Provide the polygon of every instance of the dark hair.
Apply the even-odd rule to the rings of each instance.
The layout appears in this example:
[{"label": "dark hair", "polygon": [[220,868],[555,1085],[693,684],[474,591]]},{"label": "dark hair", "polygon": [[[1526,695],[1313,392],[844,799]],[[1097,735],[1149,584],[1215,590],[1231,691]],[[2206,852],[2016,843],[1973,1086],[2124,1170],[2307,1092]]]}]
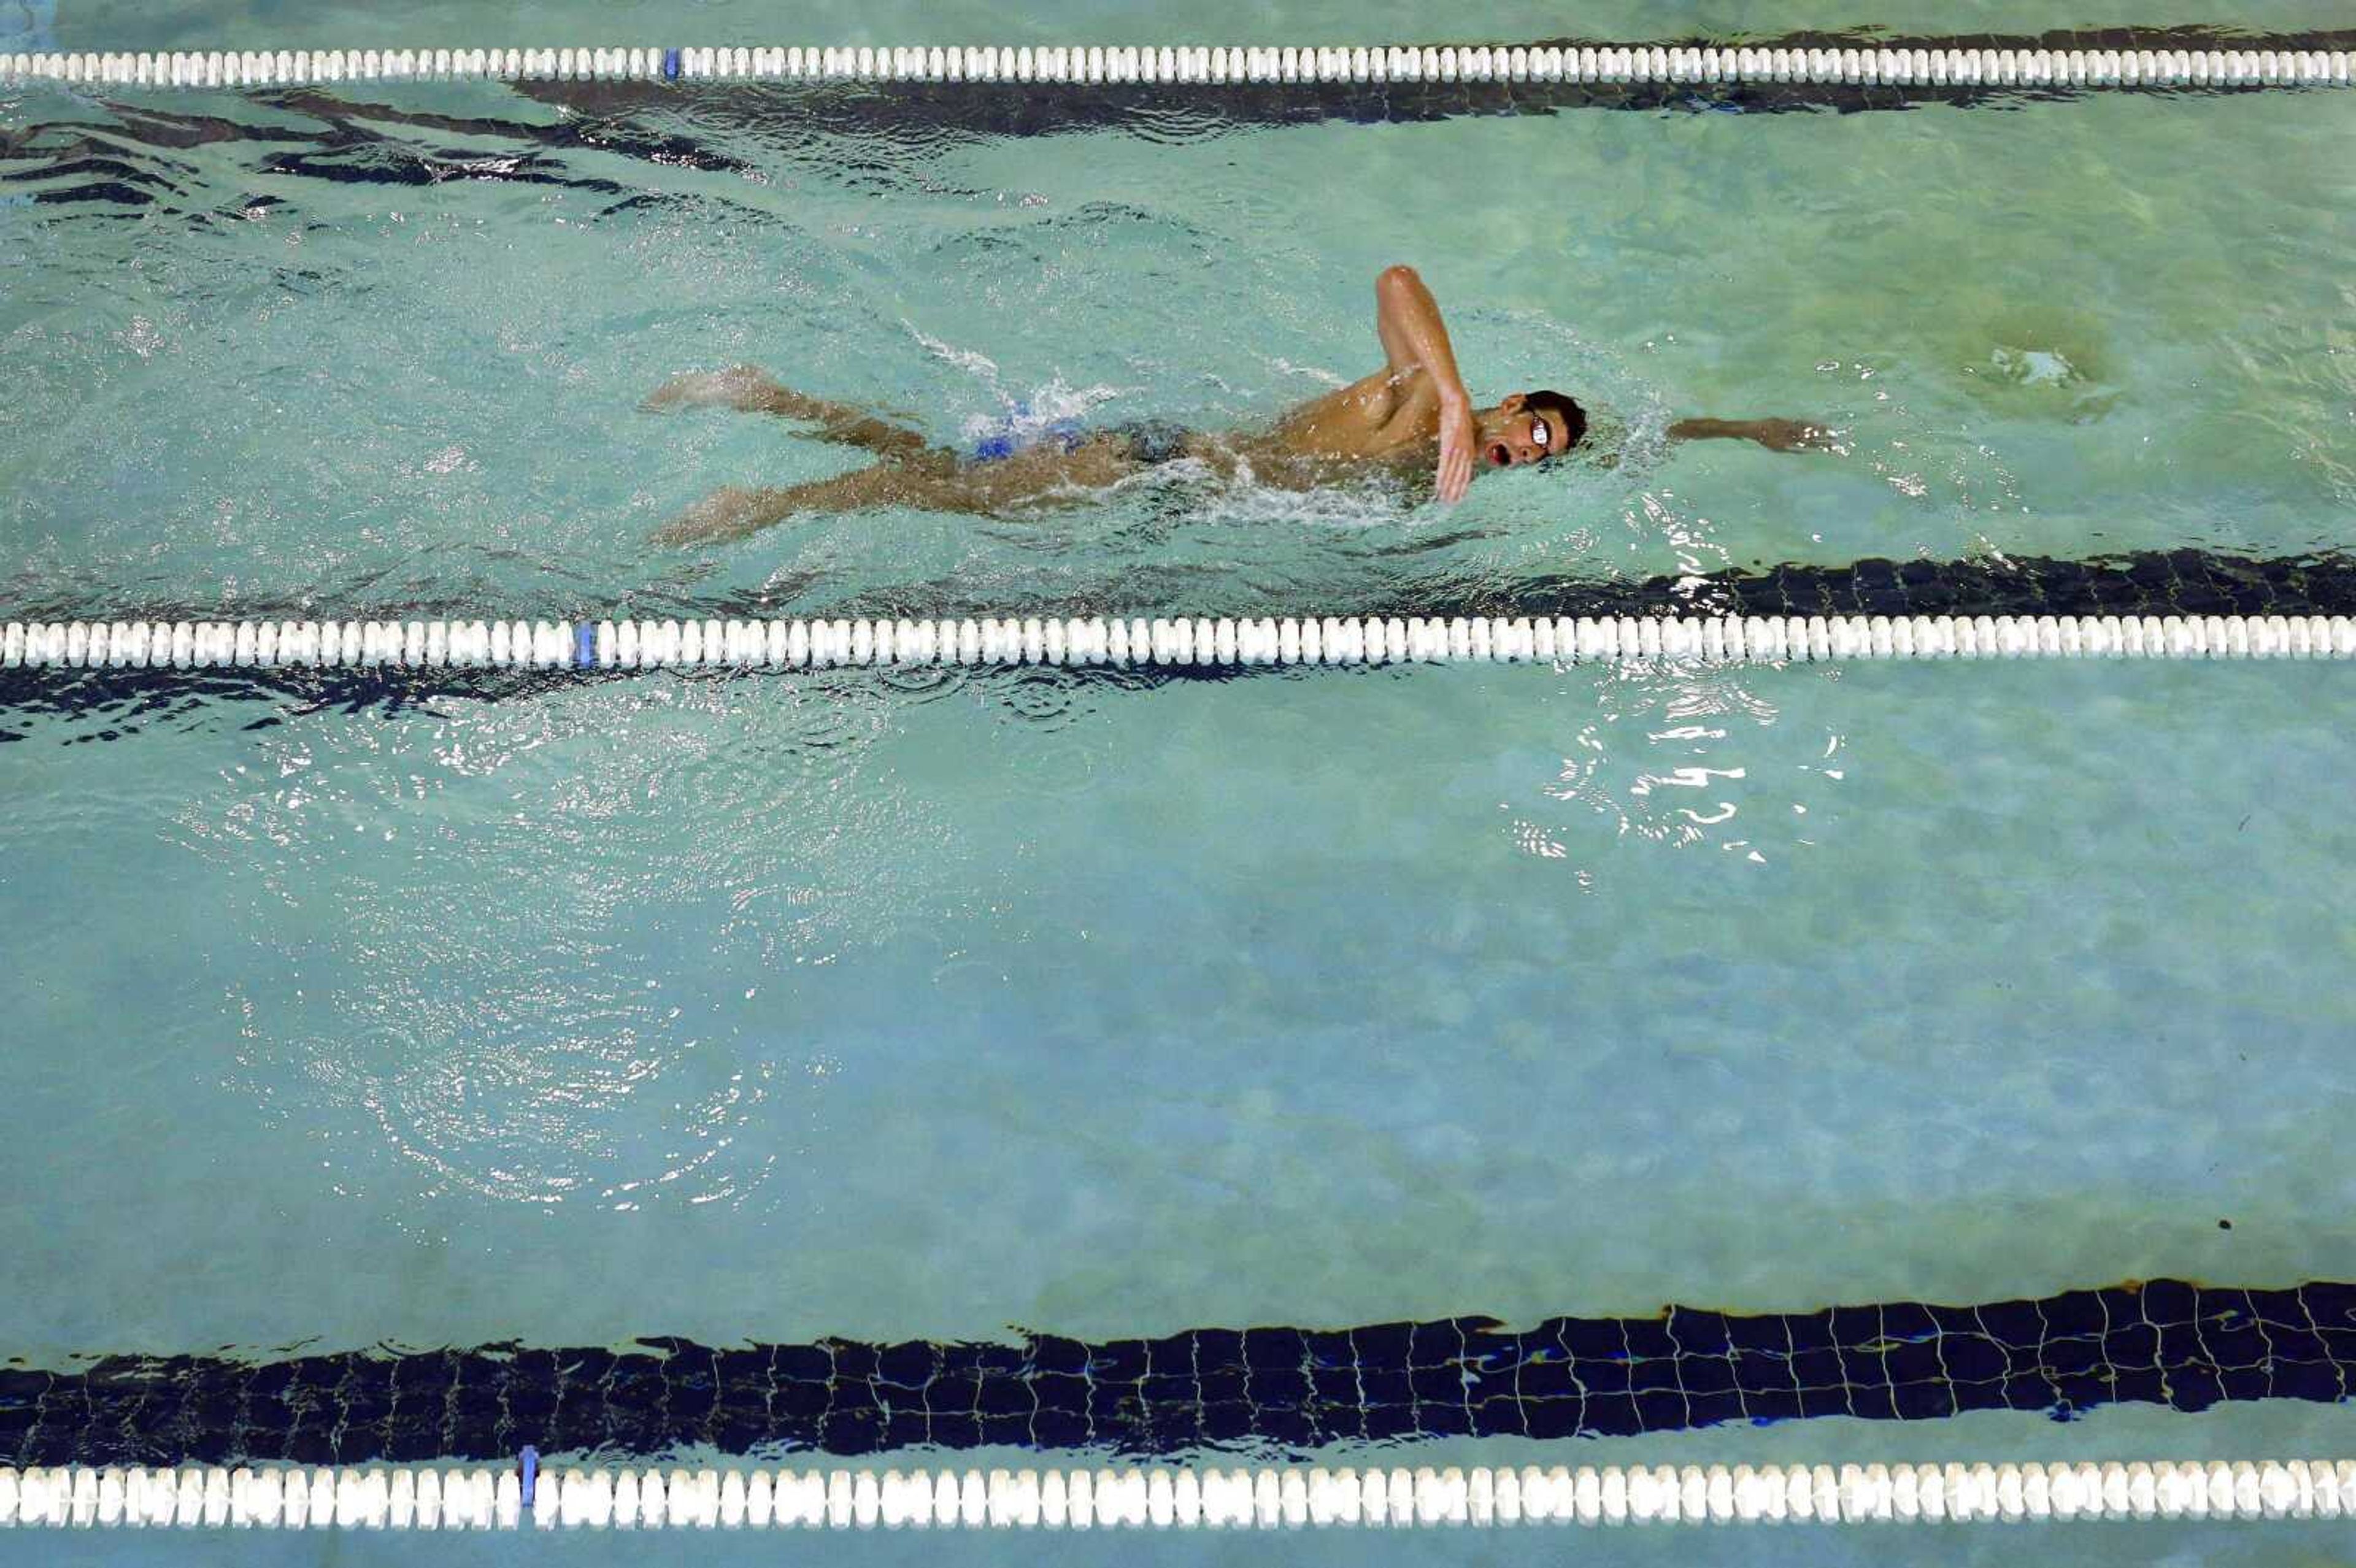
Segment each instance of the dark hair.
[{"label": "dark hair", "polygon": [[1563,420],[1568,440],[1565,451],[1575,448],[1584,437],[1588,424],[1586,412],[1576,400],[1558,391],[1540,389],[1524,393],[1524,405],[1533,412],[1554,412]]}]

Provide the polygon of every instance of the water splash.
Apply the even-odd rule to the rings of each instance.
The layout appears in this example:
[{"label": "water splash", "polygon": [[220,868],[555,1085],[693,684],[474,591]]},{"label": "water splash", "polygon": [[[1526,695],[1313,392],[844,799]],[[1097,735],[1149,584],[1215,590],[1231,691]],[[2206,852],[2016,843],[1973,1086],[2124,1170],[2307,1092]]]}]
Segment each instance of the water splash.
[{"label": "water splash", "polygon": [[1783,727],[1780,707],[1762,693],[1757,672],[1659,663],[1629,663],[1593,672],[1593,713],[1575,732],[1557,776],[1540,788],[1541,796],[1569,809],[1566,819],[1519,816],[1509,829],[1516,845],[1531,855],[1569,863],[1582,887],[1594,886],[1606,859],[1591,833],[1600,826],[1612,840],[1677,850],[1714,848],[1748,864],[1767,865],[1818,845],[1814,822],[1830,787],[1843,781],[1847,769],[1833,765],[1846,744],[1837,732],[1815,741]]}]

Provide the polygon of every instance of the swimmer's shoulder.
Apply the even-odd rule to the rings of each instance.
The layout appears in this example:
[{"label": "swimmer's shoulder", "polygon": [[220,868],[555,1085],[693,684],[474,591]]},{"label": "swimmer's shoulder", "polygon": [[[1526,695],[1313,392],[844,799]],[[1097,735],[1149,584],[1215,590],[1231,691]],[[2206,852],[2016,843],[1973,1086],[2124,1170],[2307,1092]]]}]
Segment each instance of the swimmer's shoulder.
[{"label": "swimmer's shoulder", "polygon": [[1353,402],[1361,416],[1370,454],[1426,443],[1437,436],[1440,399],[1437,381],[1419,366],[1401,370],[1386,369],[1365,379],[1355,387]]},{"label": "swimmer's shoulder", "polygon": [[1376,433],[1394,422],[1414,395],[1407,375],[1386,369],[1315,396],[1293,407],[1277,421],[1276,430],[1286,434],[1334,434],[1345,430]]}]

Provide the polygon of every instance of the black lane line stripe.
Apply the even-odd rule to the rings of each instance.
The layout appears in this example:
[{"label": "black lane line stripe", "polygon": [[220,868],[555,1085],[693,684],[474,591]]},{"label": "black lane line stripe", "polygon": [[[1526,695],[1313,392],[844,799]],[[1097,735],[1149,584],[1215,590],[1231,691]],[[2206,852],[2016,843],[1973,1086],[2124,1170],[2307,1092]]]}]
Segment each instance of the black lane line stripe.
[{"label": "black lane line stripe", "polygon": [[2356,1362],[2356,1285],[2321,1282],[2273,1290],[2157,1281],[1959,1307],[1905,1302],[1783,1314],[1733,1314],[1676,1306],[1642,1318],[1554,1318],[1518,1331],[1480,1316],[1335,1329],[1213,1328],[1097,1343],[1032,1333],[1008,1342],[748,1344],[725,1348],[660,1337],[616,1348],[537,1349],[514,1344],[404,1353],[378,1349],[255,1360],[214,1357],[102,1357],[65,1371],[0,1365],[0,1463],[17,1465],[341,1464],[509,1457],[527,1443],[548,1454],[659,1457],[692,1446],[731,1454],[862,1453],[1000,1445],[1146,1457],[1212,1450],[1282,1456],[1346,1445],[1463,1436],[1620,1436],[1831,1415],[1920,1422],[1982,1409],[2037,1412],[2065,1421],[2114,1403],[2160,1404],[2189,1412],[2257,1399],[2341,1402]]},{"label": "black lane line stripe", "polygon": [[1633,578],[1570,573],[1457,578],[1401,567],[1375,581],[1339,585],[1305,604],[1236,599],[1231,573],[1192,569],[1183,573],[1130,575],[1146,587],[1076,596],[1066,585],[1027,592],[1017,582],[994,583],[984,599],[957,578],[855,593],[820,603],[782,603],[775,592],[744,592],[703,598],[634,591],[598,600],[576,586],[486,609],[487,592],[376,603],[314,592],[298,600],[247,596],[231,604],[195,604],[150,597],[18,599],[0,606],[0,624],[367,620],[666,620],[755,618],[953,620],[993,616],[1381,617],[1920,614],[2356,615],[2356,554],[2329,551],[2258,558],[2190,547],[2072,559],[2009,555],[1962,560],[1865,558],[1834,564],[1791,562]]}]

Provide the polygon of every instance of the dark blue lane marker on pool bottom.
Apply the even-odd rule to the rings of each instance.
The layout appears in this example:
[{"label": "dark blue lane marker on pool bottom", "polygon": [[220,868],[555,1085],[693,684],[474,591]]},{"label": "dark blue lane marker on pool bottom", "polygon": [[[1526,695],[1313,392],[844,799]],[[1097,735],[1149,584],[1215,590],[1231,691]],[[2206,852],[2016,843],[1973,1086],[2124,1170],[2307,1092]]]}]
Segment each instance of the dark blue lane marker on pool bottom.
[{"label": "dark blue lane marker on pool bottom", "polygon": [[374,1349],[252,1361],[217,1357],[102,1357],[61,1371],[0,1366],[0,1464],[21,1466],[496,1461],[542,1454],[661,1457],[692,1447],[733,1454],[862,1453],[994,1445],[1145,1457],[1208,1451],[1267,1456],[1452,1436],[1611,1437],[1831,1415],[1904,1423],[2000,1409],[2072,1419],[2109,1403],[2151,1403],[2189,1411],[2259,1399],[2344,1402],[2356,1374],[2356,1283],[2252,1291],[2165,1280],[1961,1307],[1906,1302],[1749,1316],[1679,1307],[1637,1318],[1553,1318],[1519,1331],[1482,1317],[1338,1328],[1210,1328],[1094,1343],[1035,1333],[1009,1341],[706,1345],[659,1337],[625,1348],[541,1349],[507,1345],[393,1355]]}]

